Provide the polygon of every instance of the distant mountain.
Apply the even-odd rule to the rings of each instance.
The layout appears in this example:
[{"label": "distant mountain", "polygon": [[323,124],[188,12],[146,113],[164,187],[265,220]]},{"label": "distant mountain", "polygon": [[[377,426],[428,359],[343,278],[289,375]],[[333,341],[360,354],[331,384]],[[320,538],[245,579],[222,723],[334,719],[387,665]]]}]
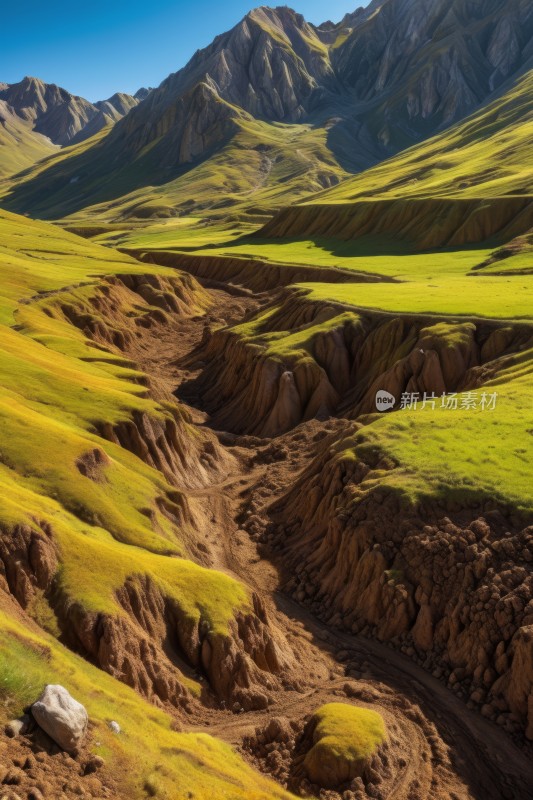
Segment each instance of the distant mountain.
[{"label": "distant mountain", "polygon": [[[64,212],[121,196],[147,186],[168,185],[198,162],[212,157],[254,122],[270,125],[309,126],[326,141],[332,171],[358,172],[448,127],[495,97],[504,83],[533,67],[533,8],[527,0],[376,0],[367,7],[346,16],[341,22],[313,26],[289,8],[257,8],[230,31],[217,37],[207,48],[198,51],[184,68],[172,75],[112,127],[111,131],[83,153],[73,153],[71,161],[53,164],[32,183],[21,188],[20,203],[14,190],[14,209],[32,212],[41,205],[45,186],[50,214],[57,203]],[[263,149],[268,158],[270,134],[256,126],[251,149]],[[255,174],[242,189],[252,195],[263,180]],[[93,127],[103,128],[109,115],[101,107]],[[220,189],[220,174],[213,168],[213,192]],[[327,186],[332,176],[328,173],[322,183]]]},{"label": "distant mountain", "polygon": [[57,149],[47,138],[33,131],[30,123],[18,117],[4,100],[0,100],[0,179],[25,169],[46,156],[54,153]]},{"label": "distant mountain", "polygon": [[[4,101],[18,117],[31,125],[34,131],[47,137],[55,144],[64,146],[76,141],[80,141],[93,135],[107,125],[114,123],[123,117],[140,102],[141,98],[118,93],[107,100],[94,103],[72,94],[54,84],[47,84],[37,78],[25,77],[21,82],[13,84],[0,84],[0,100]],[[148,90],[139,90],[143,93]]]},{"label": "distant mountain", "polygon": [[8,104],[20,118],[32,124],[35,131],[47,137],[56,144],[65,145],[84,127],[95,114],[95,108],[89,101],[75,96],[53,84],[46,84],[41,80],[31,77],[25,77],[21,82],[9,85],[0,92],[0,98]]},{"label": "distant mountain", "polygon": [[96,112],[82,129],[74,136],[70,139],[69,144],[77,143],[91,137],[107,126],[114,124],[128,114],[140,101],[134,96],[121,93],[117,93],[108,99],[103,101],[97,101],[94,105]]},{"label": "distant mountain", "polygon": [[412,143],[462,118],[483,102],[509,78],[533,66],[533,6],[529,0],[401,0],[373,0],[363,17],[357,17],[352,31],[338,47],[334,47],[331,52],[333,66],[341,84],[353,92],[356,108],[358,103],[381,143],[396,150],[403,145]]},{"label": "distant mountain", "polygon": [[141,87],[133,96],[134,98],[140,102],[145,99],[153,90],[153,87]]}]

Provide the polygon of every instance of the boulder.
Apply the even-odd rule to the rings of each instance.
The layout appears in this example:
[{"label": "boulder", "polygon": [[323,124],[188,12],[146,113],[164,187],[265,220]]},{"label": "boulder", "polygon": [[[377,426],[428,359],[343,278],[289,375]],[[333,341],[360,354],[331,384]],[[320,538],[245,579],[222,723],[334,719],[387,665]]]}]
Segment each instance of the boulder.
[{"label": "boulder", "polygon": [[88,717],[86,709],[70,695],[68,691],[60,685],[46,685],[39,699],[32,705],[31,712],[37,723],[61,748],[68,752],[76,751],[83,742],[86,735],[88,723]]}]

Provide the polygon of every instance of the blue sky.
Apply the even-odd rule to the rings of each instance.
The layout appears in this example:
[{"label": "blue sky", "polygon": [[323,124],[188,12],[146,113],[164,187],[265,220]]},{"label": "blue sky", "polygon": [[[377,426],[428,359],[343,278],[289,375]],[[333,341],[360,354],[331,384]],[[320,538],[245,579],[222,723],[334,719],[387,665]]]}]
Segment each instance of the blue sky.
[{"label": "blue sky", "polygon": [[[205,46],[218,34],[232,27],[256,4],[251,0],[189,0],[91,0],[82,3],[60,0],[49,2],[22,2],[16,0],[5,4],[1,16],[2,39],[0,47],[0,82],[15,83],[28,74],[59,85],[92,101],[106,98],[116,91],[135,92],[140,86],[157,85],[170,73],[182,67],[197,49]],[[290,5],[312,22],[319,24],[327,19],[340,20],[346,12],[367,4],[368,0],[294,0]]]}]

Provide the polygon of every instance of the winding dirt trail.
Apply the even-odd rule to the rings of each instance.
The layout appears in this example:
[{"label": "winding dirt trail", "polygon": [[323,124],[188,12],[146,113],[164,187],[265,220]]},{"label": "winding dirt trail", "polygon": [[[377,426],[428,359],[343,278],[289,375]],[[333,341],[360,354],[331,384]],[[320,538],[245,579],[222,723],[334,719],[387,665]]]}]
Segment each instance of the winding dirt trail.
[{"label": "winding dirt trail", "polygon": [[[260,515],[265,508],[286,490],[315,454],[317,437],[340,434],[354,423],[343,419],[330,419],[324,422],[313,420],[276,439],[259,441],[252,437],[233,437],[218,431],[219,442],[228,448],[234,468],[223,482],[188,493],[210,511],[212,524],[205,535],[206,563],[239,578],[261,596],[278,641],[292,651],[301,674],[301,690],[279,691],[268,710],[243,713],[212,709],[190,729],[212,733],[240,749],[244,737],[265,726],[273,716],[301,720],[324,702],[355,697],[359,703],[376,706],[386,718],[395,750],[402,753],[401,765],[390,780],[383,782],[376,797],[393,800],[522,800],[533,797],[533,767],[529,759],[500,728],[470,710],[445,686],[405,656],[376,641],[330,629],[280,590],[280,568],[274,555],[266,560],[255,541],[242,527],[244,520]],[[184,396],[181,385],[195,377],[190,356],[200,344],[207,328],[241,321],[270,298],[209,289],[214,304],[206,315],[189,319],[177,318],[167,327],[148,334],[128,353],[150,377],[153,394],[165,400],[176,396],[188,405],[195,424],[209,427],[209,417],[202,409],[202,397]],[[262,457],[274,445],[282,457],[271,460]],[[322,792],[322,798],[340,798],[335,792]],[[250,757],[256,767],[262,768],[262,761]]]}]

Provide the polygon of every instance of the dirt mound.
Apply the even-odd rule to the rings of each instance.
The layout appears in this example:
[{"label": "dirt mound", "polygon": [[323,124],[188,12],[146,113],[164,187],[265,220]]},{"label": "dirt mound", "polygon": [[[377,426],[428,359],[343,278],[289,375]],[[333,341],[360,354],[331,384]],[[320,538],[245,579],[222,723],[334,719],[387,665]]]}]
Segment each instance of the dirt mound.
[{"label": "dirt mound", "polygon": [[[461,780],[453,782],[449,748],[443,740],[434,724],[427,719],[418,705],[389,691],[385,685],[351,681],[337,684],[325,693],[331,705],[340,705],[372,714],[377,713],[385,720],[389,730],[388,738],[373,755],[369,756],[359,775],[338,774],[339,779],[333,786],[326,778],[325,782],[314,782],[308,775],[309,755],[313,748],[316,719],[311,704],[307,703],[307,713],[296,717],[275,716],[243,737],[242,751],[255,767],[274,776],[279,783],[298,795],[318,797],[328,800],[365,800],[369,797],[384,800],[391,798],[418,800],[429,797],[466,798],[471,796]],[[326,768],[326,759],[317,762],[319,768]],[[335,746],[332,751],[341,755]]]},{"label": "dirt mound", "polygon": [[116,781],[103,759],[95,758],[90,751],[91,743],[86,744],[75,757],[60,750],[46,734],[38,728],[26,735],[15,738],[0,737],[0,796],[9,800],[24,798],[31,800],[67,800],[67,798],[80,797],[112,800],[121,796],[117,789]]}]

